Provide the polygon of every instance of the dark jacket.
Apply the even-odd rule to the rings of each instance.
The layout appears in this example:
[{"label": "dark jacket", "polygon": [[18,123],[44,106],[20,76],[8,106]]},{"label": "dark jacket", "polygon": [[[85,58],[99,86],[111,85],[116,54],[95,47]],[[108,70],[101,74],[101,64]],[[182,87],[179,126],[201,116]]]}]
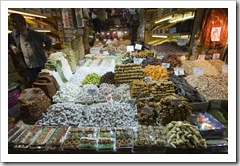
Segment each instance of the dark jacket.
[{"label": "dark jacket", "polygon": [[[34,31],[35,30],[28,29],[28,39],[33,49],[35,55],[38,59],[39,64],[40,62],[40,67],[44,67],[45,64],[47,60],[46,56],[44,52],[44,50],[50,50],[52,44],[52,40],[49,37],[42,33]],[[8,46],[10,49],[12,45],[16,46],[17,48],[21,49],[20,42],[20,36],[18,32],[14,29],[8,36]],[[45,44],[45,46],[42,45]]]}]

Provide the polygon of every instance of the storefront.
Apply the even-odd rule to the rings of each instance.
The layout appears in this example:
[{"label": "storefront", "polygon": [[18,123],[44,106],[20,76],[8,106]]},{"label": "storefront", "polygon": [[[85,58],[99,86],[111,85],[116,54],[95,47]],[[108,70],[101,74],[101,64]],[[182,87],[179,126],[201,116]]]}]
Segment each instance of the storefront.
[{"label": "storefront", "polygon": [[[36,31],[43,32],[52,39],[52,49],[47,52],[48,60],[31,88],[26,86],[23,72],[19,69],[14,61],[14,55],[9,51],[8,78],[8,102],[9,122],[8,145],[10,154],[28,153],[49,154],[65,154],[92,153],[113,154],[117,153],[130,154],[171,154],[175,153],[214,154],[228,154],[228,67],[227,63],[228,37],[228,9],[188,8],[136,8],[132,9],[122,8],[91,9],[81,8],[61,9],[55,8],[35,9],[21,9],[9,8],[8,13],[14,13],[21,12],[25,17],[28,27]],[[9,20],[9,33],[14,29]]]}]

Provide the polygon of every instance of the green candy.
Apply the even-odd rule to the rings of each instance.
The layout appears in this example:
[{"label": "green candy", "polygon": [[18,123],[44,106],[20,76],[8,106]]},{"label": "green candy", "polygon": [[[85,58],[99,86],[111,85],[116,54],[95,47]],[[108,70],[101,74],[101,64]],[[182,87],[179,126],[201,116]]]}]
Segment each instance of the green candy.
[{"label": "green candy", "polygon": [[101,78],[102,77],[95,73],[91,73],[87,75],[82,82],[82,85],[89,84],[93,84],[98,85],[100,81]]}]

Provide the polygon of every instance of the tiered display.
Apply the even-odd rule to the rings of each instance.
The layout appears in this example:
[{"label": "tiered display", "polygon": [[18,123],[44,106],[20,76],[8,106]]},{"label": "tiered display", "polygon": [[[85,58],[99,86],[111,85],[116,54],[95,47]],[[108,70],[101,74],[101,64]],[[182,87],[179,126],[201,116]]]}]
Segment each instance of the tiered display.
[{"label": "tiered display", "polygon": [[168,96],[174,93],[175,93],[174,84],[173,85],[172,81],[165,80],[161,80],[157,82],[153,82],[149,83],[150,90],[154,98],[162,98],[166,96]]},{"label": "tiered display", "polygon": [[135,98],[139,97],[140,94],[141,96],[142,97],[149,97],[150,93],[149,94],[149,89],[148,85],[145,81],[141,80],[133,80],[130,85],[130,92],[131,98]]}]

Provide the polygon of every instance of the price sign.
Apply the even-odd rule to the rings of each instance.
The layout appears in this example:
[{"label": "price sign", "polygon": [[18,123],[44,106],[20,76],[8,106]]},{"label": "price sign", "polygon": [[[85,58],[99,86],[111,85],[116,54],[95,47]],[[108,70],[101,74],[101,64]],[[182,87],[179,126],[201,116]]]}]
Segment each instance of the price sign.
[{"label": "price sign", "polygon": [[162,66],[167,69],[168,68],[170,67],[170,63],[162,63]]},{"label": "price sign", "polygon": [[140,50],[142,49],[142,45],[140,44],[136,44],[135,47],[135,49]]},{"label": "price sign", "polygon": [[144,81],[148,82],[152,82],[152,78],[150,77],[144,77]]},{"label": "price sign", "polygon": [[198,60],[205,60],[205,56],[207,55],[200,54],[198,57]]},{"label": "price sign", "polygon": [[217,54],[213,54],[213,58],[211,59],[219,59],[220,55],[219,53],[215,53]]},{"label": "price sign", "polygon": [[211,101],[211,108],[214,109],[221,108],[221,101],[219,100],[214,100],[216,101]]},{"label": "price sign", "polygon": [[222,72],[224,73],[228,73],[228,65],[222,65]]},{"label": "price sign", "polygon": [[186,60],[186,56],[184,55],[180,57],[181,62],[182,61]]},{"label": "price sign", "polygon": [[174,68],[174,74],[177,76],[184,75],[184,68],[178,67],[176,68]]},{"label": "price sign", "polygon": [[199,76],[204,74],[204,68],[194,67],[194,76]]},{"label": "price sign", "polygon": [[97,90],[95,89],[88,89],[88,92],[87,90],[88,94],[92,96],[97,95]]},{"label": "price sign", "polygon": [[131,52],[134,51],[134,46],[127,46],[127,52]]},{"label": "price sign", "polygon": [[187,41],[186,43],[186,39],[178,39],[177,45],[178,44],[180,46],[182,46],[186,45]]},{"label": "price sign", "polygon": [[180,99],[174,99],[176,100],[172,100],[171,103],[173,105],[177,105],[182,104],[182,100]]}]

